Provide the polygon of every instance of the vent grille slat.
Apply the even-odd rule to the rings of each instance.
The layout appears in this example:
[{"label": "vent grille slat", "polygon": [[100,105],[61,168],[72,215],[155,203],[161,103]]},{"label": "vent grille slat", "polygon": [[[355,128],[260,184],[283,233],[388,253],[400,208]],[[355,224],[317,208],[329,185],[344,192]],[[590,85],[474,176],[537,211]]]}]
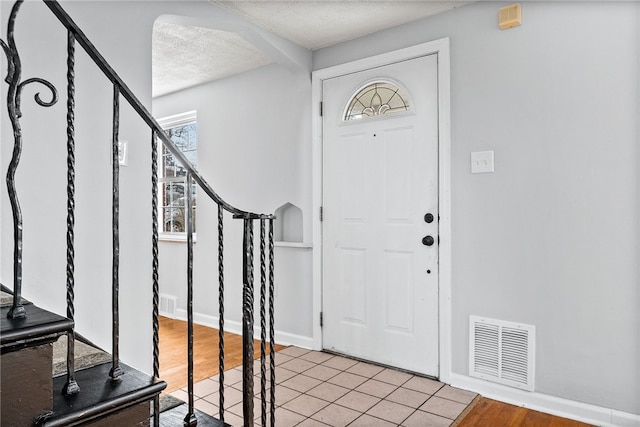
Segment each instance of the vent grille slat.
[{"label": "vent grille slat", "polygon": [[534,343],[535,327],[531,325],[525,325],[502,321],[470,316],[470,375],[484,379],[530,391],[534,390],[534,361],[535,347]]},{"label": "vent grille slat", "polygon": [[159,315],[171,318],[176,318],[177,298],[171,295],[159,294]]}]

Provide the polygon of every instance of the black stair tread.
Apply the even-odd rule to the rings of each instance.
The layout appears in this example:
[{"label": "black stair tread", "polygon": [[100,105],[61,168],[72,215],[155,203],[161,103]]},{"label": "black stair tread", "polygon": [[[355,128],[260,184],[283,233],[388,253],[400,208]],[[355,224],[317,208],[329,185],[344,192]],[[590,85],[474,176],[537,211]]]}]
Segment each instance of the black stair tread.
[{"label": "black stair tread", "polygon": [[47,342],[54,341],[62,334],[72,330],[74,323],[73,321],[38,307],[33,304],[24,305],[26,312],[26,318],[11,319],[7,318],[7,314],[11,307],[7,306],[0,309],[0,342],[3,353],[12,350],[32,345],[38,345]]},{"label": "black stair tread", "polygon": [[[185,403],[181,405],[160,413],[160,427],[169,427],[182,426],[183,422],[188,410],[188,405]],[[212,417],[205,413],[195,409],[195,413],[198,427],[230,427],[232,426]]]},{"label": "black stair tread", "polygon": [[39,425],[48,426],[71,425],[75,422],[89,420],[118,411],[144,401],[149,400],[166,388],[166,383],[121,363],[121,367],[125,373],[117,380],[113,380],[108,376],[112,363],[105,363],[93,367],[77,371],[75,377],[80,389],[80,393],[70,396],[64,396],[61,391],[66,383],[66,375],[60,376],[53,379],[53,414],[42,421]]}]

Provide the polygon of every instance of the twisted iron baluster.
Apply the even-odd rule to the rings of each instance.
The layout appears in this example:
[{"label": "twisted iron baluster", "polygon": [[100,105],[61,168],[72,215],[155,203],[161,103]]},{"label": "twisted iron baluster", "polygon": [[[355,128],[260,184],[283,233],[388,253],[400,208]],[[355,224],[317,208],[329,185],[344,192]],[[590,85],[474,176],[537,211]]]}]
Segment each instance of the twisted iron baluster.
[{"label": "twisted iron baluster", "polygon": [[[158,153],[156,133],[152,129],[151,136],[151,150],[152,180],[152,282],[153,302],[152,313],[153,335],[153,374],[156,379],[160,377],[159,370],[159,322],[158,318],[159,314],[159,273],[158,228],[158,170],[157,161]],[[158,427],[160,418],[159,403],[159,395],[155,396],[153,405],[154,421],[154,427]]]},{"label": "twisted iron baluster", "polygon": [[260,344],[261,352],[260,358],[261,380],[261,425],[266,427],[266,335],[267,333],[265,305],[266,299],[266,264],[265,241],[266,227],[265,218],[261,218],[260,223],[260,271],[261,275],[260,298],[260,311],[261,333],[261,340]]},{"label": "twisted iron baluster", "polygon": [[[74,320],[75,310],[74,305],[75,267],[74,233],[75,219],[75,70],[75,37],[69,29],[67,36],[67,232],[66,236],[67,244],[66,290],[67,310],[67,316],[70,320]],[[75,334],[72,330],[68,335],[67,344],[67,381],[62,390],[65,395],[70,395],[78,393],[80,389],[75,378]]]},{"label": "twisted iron baluster", "polygon": [[243,276],[244,278],[243,289],[243,410],[244,426],[249,427],[253,426],[253,416],[254,412],[253,401],[253,358],[254,354],[253,337],[253,290],[253,220],[245,216],[244,224]]},{"label": "twisted iron baluster", "polygon": [[[269,340],[270,356],[270,423],[271,427],[275,427],[275,389],[276,385],[275,370],[275,350],[274,346],[275,340],[274,317],[274,300],[275,296],[274,271],[274,238],[273,236],[274,220],[272,216],[269,220],[269,231],[268,235],[269,245],[269,332],[270,336]],[[266,427],[265,422],[262,426]]]},{"label": "twisted iron baluster", "polygon": [[188,410],[183,422],[184,427],[192,427],[197,425],[197,420],[194,411],[194,392],[193,385],[194,371],[193,348],[193,217],[192,184],[192,175],[187,171],[185,183],[186,212],[187,218],[186,224],[187,242],[187,290],[188,344]]},{"label": "twisted iron baluster", "polygon": [[218,203],[218,262],[219,284],[219,370],[219,418],[224,424],[224,338],[224,260],[223,219],[224,207]]},{"label": "twisted iron baluster", "polygon": [[119,365],[119,249],[119,152],[118,144],[119,134],[119,107],[120,93],[118,85],[114,84],[113,97],[113,121],[112,144],[112,253],[112,356],[112,367],[109,374],[112,379],[117,379],[124,373]]},{"label": "twisted iron baluster", "polygon": [[19,163],[22,150],[22,133],[19,120],[22,115],[20,108],[22,88],[31,83],[41,83],[51,91],[52,96],[51,101],[43,101],[37,92],[34,98],[37,104],[48,108],[57,102],[58,96],[56,89],[50,82],[40,78],[32,78],[21,82],[21,62],[15,42],[14,33],[16,17],[23,0],[17,0],[12,9],[8,21],[7,42],[0,39],[0,43],[7,59],[7,75],[5,80],[9,85],[7,93],[7,108],[14,135],[14,147],[6,178],[8,193],[12,211],[14,230],[14,256],[13,301],[12,306],[7,315],[10,319],[26,317],[26,311],[21,302],[22,288],[23,242],[23,220],[15,184],[15,173]]}]

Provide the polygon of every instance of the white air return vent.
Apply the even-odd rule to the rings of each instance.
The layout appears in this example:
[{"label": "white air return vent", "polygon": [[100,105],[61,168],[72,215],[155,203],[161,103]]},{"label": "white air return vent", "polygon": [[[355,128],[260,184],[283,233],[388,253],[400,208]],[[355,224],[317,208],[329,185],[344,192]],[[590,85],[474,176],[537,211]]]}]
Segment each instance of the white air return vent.
[{"label": "white air return vent", "polygon": [[163,294],[159,294],[159,315],[171,318],[176,318],[176,312],[177,298],[174,296]]},{"label": "white air return vent", "polygon": [[470,316],[470,360],[469,371],[471,376],[530,391],[534,391],[535,326],[526,325],[474,316]]}]

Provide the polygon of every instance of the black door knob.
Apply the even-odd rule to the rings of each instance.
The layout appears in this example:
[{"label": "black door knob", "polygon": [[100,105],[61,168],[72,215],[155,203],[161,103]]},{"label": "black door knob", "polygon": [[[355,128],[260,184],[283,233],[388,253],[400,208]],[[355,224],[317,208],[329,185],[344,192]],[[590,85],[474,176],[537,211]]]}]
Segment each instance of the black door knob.
[{"label": "black door knob", "polygon": [[432,223],[434,221],[434,217],[433,214],[429,213],[428,213],[424,215],[424,221],[427,223]]},{"label": "black door knob", "polygon": [[433,237],[429,235],[424,237],[423,237],[422,241],[423,245],[430,246],[432,246],[433,245],[435,241]]}]

